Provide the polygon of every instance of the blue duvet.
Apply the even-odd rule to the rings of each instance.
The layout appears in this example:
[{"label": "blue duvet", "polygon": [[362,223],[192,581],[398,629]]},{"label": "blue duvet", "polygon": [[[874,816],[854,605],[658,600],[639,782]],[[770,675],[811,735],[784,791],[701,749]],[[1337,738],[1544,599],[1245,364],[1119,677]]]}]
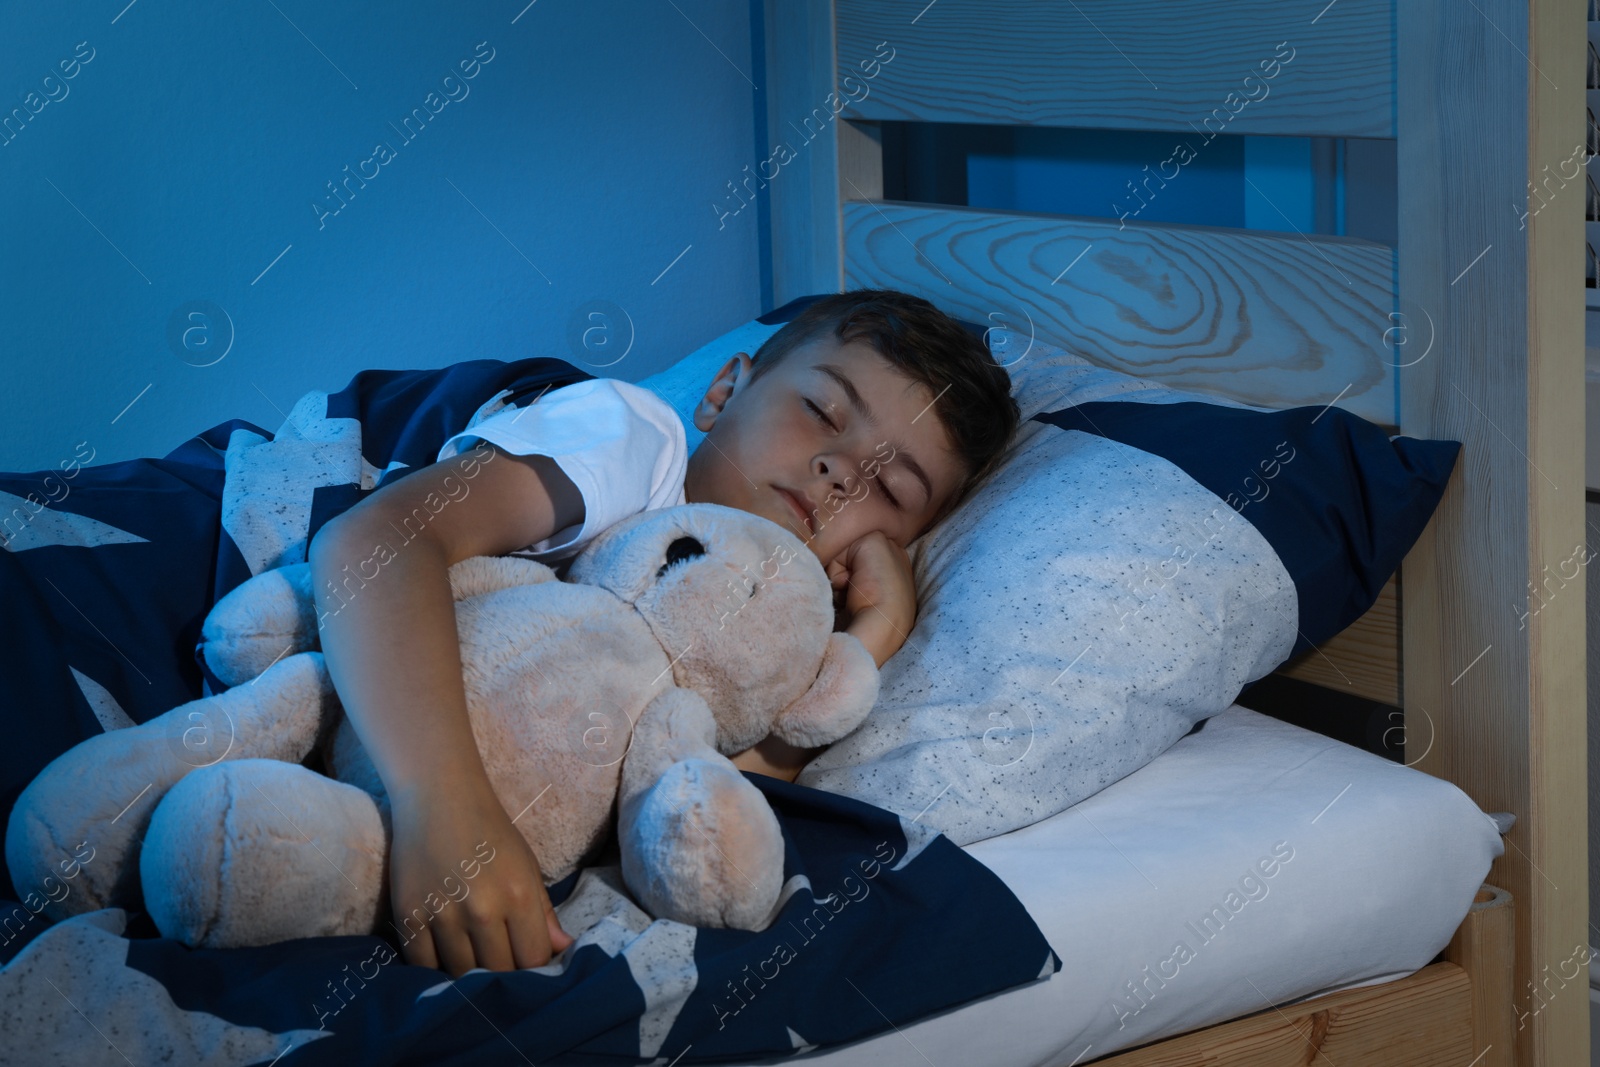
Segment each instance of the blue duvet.
[{"label": "blue duvet", "polygon": [[[0,1064],[167,1062],[228,1064],[733,1063],[852,1041],[1053,973],[1061,965],[1026,911],[998,878],[942,836],[897,815],[839,796],[751,774],[777,813],[786,841],[784,902],[777,919],[762,933],[698,928],[650,918],[627,895],[614,860],[583,869],[550,890],[565,928],[578,942],[547,967],[508,973],[473,972],[459,979],[404,964],[394,941],[377,936],[306,939],[251,949],[193,950],[159,937],[142,914],[102,910],[51,926],[38,912],[45,896],[71,892],[70,879],[51,886],[16,886],[0,871]],[[316,529],[376,487],[432,462],[444,438],[476,419],[591,375],[557,359],[470,360],[435,371],[364,371],[338,393],[306,393],[275,434],[240,420],[212,427],[161,458],[94,465],[91,446],[54,471],[0,475],[0,678],[0,826],[27,781],[60,752],[93,733],[142,721],[220,688],[194,657],[201,624],[214,601],[255,573],[302,560]]]}]

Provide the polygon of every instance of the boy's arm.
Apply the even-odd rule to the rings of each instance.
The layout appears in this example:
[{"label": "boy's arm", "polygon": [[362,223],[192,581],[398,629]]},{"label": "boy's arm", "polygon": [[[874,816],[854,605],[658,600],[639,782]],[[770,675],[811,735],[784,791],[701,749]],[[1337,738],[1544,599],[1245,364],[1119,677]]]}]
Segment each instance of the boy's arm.
[{"label": "boy's arm", "polygon": [[[584,519],[583,500],[565,474],[546,456],[514,456],[486,443],[386,484],[318,530],[309,550],[323,652],[342,704],[388,791],[393,822],[390,874],[391,899],[406,961],[460,974],[475,966],[495,970],[541,965],[571,942],[554,916],[535,857],[491,789],[470,729],[448,566],[474,555],[504,555]],[[475,861],[483,861],[470,883],[463,876]]]},{"label": "boy's arm", "polygon": [[[877,530],[857,540],[826,568],[833,586],[844,591],[845,631],[859,638],[880,668],[905,642],[918,613],[911,565],[906,551]],[[799,748],[771,735],[731,760],[739,769],[794,781],[804,766],[824,748]]]}]

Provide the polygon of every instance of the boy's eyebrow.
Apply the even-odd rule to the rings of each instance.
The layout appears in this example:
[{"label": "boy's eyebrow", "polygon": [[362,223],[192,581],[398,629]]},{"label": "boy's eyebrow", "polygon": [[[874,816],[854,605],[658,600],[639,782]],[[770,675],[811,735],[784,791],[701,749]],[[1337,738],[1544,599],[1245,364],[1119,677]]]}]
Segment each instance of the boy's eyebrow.
[{"label": "boy's eyebrow", "polygon": [[[853,383],[838,367],[824,363],[818,363],[816,368],[834,380],[845,393],[850,404],[865,421],[875,424],[876,420],[870,408]],[[933,500],[933,489],[931,479],[916,458],[907,451],[896,448],[893,458],[902,461],[921,484],[924,491],[926,500]]]}]

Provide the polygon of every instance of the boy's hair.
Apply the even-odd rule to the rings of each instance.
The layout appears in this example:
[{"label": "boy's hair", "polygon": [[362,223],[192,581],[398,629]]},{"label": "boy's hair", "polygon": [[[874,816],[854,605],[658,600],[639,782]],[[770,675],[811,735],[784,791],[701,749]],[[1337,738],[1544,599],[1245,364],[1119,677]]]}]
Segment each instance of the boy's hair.
[{"label": "boy's hair", "polygon": [[827,334],[842,344],[861,339],[902,373],[927,386],[934,395],[933,407],[969,473],[944,507],[929,522],[930,527],[946,516],[994,469],[1020,423],[1020,411],[1010,392],[1009,374],[992,359],[985,341],[925,299],[891,289],[856,289],[824,297],[808,306],[763,343],[753,357],[752,383],[791,351]]}]

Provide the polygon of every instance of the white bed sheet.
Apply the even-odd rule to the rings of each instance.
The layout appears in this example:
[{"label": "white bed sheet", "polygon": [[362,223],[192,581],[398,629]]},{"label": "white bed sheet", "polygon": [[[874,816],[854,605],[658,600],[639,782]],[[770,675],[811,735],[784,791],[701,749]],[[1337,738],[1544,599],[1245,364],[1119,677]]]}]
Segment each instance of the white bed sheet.
[{"label": "white bed sheet", "polygon": [[1446,946],[1503,846],[1494,822],[1453,784],[1309,731],[1234,705],[1136,772],[1064,812],[1022,829],[966,847],[1015,891],[1062,960],[1063,969],[1048,978],[865,1040],[803,1057],[820,1067],[1067,1067],[1130,1047],[1294,1001],[1403,977],[1424,967]]}]

